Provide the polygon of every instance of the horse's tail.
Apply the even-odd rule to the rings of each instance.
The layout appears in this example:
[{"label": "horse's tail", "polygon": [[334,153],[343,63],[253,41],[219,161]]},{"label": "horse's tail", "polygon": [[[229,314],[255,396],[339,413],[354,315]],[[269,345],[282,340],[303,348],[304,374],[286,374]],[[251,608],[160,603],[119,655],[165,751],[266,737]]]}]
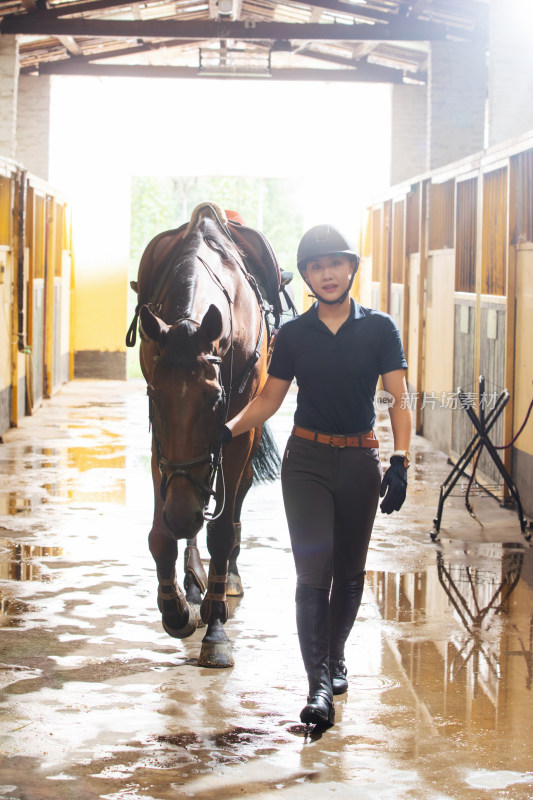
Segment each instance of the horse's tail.
[{"label": "horse's tail", "polygon": [[274,481],[280,476],[281,460],[279,452],[270,427],[266,422],[262,428],[262,432],[259,447],[252,460],[253,472],[253,480],[254,484],[258,483]]}]

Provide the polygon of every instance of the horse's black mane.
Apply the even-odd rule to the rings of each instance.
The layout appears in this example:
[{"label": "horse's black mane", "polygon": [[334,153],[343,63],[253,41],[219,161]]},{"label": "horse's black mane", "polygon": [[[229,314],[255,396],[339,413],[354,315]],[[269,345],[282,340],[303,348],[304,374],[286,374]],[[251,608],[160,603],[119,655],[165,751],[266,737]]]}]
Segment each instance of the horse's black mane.
[{"label": "horse's black mane", "polygon": [[[224,262],[237,267],[240,256],[239,250],[222,232],[215,222],[209,218],[204,218],[200,222],[184,240],[176,258],[176,262],[170,274],[168,300],[167,324],[172,324],[180,320],[191,316],[198,279],[198,271],[202,266],[196,255],[203,239],[211,249],[217,252]],[[201,337],[193,335],[198,331],[197,325],[189,321],[184,321],[171,331],[160,360],[168,365],[179,366],[201,366],[207,363],[203,356]]]}]

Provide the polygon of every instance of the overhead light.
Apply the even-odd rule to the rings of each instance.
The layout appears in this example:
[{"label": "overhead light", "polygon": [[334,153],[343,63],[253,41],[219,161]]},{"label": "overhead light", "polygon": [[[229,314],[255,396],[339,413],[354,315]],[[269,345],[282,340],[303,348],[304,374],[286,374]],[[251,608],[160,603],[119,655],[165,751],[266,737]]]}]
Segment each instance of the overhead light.
[{"label": "overhead light", "polygon": [[220,16],[232,16],[234,8],[234,0],[218,0],[218,11]]},{"label": "overhead light", "polygon": [[209,77],[271,77],[270,56],[270,51],[248,49],[243,51],[235,48],[225,48],[223,52],[209,48],[199,48],[199,64],[198,75]]}]

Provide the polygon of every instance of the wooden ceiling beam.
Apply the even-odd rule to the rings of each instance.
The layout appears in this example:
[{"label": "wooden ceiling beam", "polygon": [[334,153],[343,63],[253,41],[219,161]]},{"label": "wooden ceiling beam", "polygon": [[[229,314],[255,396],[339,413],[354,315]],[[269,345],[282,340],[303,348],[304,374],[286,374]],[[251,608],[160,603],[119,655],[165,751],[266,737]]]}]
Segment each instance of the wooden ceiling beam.
[{"label": "wooden ceiling beam", "polygon": [[[211,74],[207,76],[200,75],[197,68],[164,66],[93,64],[77,59],[66,59],[68,60],[41,63],[39,67],[39,75],[89,75],[103,77],[122,77],[193,78],[226,80],[231,79],[262,79],[256,75],[242,73],[236,74]],[[378,76],[374,71],[354,69],[273,68],[270,76],[265,76],[263,80],[300,81],[312,81],[402,83],[403,79],[402,74],[399,70],[390,69],[387,80],[385,80],[382,73]]]},{"label": "wooden ceiling beam", "polygon": [[65,36],[61,35],[57,37],[57,38],[69,53],[76,56],[80,56],[84,54],[80,46],[72,36]]},{"label": "wooden ceiling beam", "polygon": [[269,39],[340,41],[446,41],[448,34],[446,27],[430,23],[396,20],[386,25],[372,26],[364,24],[289,23],[257,21],[194,20],[180,21],[173,19],[139,20],[105,20],[84,18],[60,19],[41,13],[6,16],[0,23],[0,32],[6,34],[21,34],[57,36],[127,38],[137,39],[156,38],[197,39],[231,39],[245,41]]},{"label": "wooden ceiling beam", "polygon": [[[101,60],[146,53],[149,52],[156,52],[162,49],[173,48],[179,46],[181,47],[192,44],[198,46],[202,43],[197,40],[190,41],[178,40],[163,40],[160,42],[147,42],[129,47],[116,48],[104,50],[87,54],[82,54],[75,59],[79,63],[89,63]],[[38,64],[29,64],[20,68],[21,74],[30,74],[35,72],[38,68]],[[27,51],[22,54],[27,57],[32,54]],[[63,64],[62,59],[54,63]]]}]

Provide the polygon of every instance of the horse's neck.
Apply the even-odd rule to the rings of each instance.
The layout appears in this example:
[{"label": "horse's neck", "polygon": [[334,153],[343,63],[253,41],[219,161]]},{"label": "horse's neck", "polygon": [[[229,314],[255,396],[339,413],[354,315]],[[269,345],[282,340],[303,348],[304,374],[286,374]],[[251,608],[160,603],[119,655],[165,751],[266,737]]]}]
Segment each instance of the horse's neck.
[{"label": "horse's neck", "polygon": [[211,259],[210,263],[202,255],[207,267],[198,259],[198,277],[194,305],[195,313],[200,320],[212,303],[216,305],[221,312],[224,323],[223,334],[221,338],[221,350],[226,351],[233,340],[236,358],[247,356],[254,350],[256,341],[260,314],[258,302],[246,276],[244,268],[237,265],[230,267],[225,266],[217,259]]}]

